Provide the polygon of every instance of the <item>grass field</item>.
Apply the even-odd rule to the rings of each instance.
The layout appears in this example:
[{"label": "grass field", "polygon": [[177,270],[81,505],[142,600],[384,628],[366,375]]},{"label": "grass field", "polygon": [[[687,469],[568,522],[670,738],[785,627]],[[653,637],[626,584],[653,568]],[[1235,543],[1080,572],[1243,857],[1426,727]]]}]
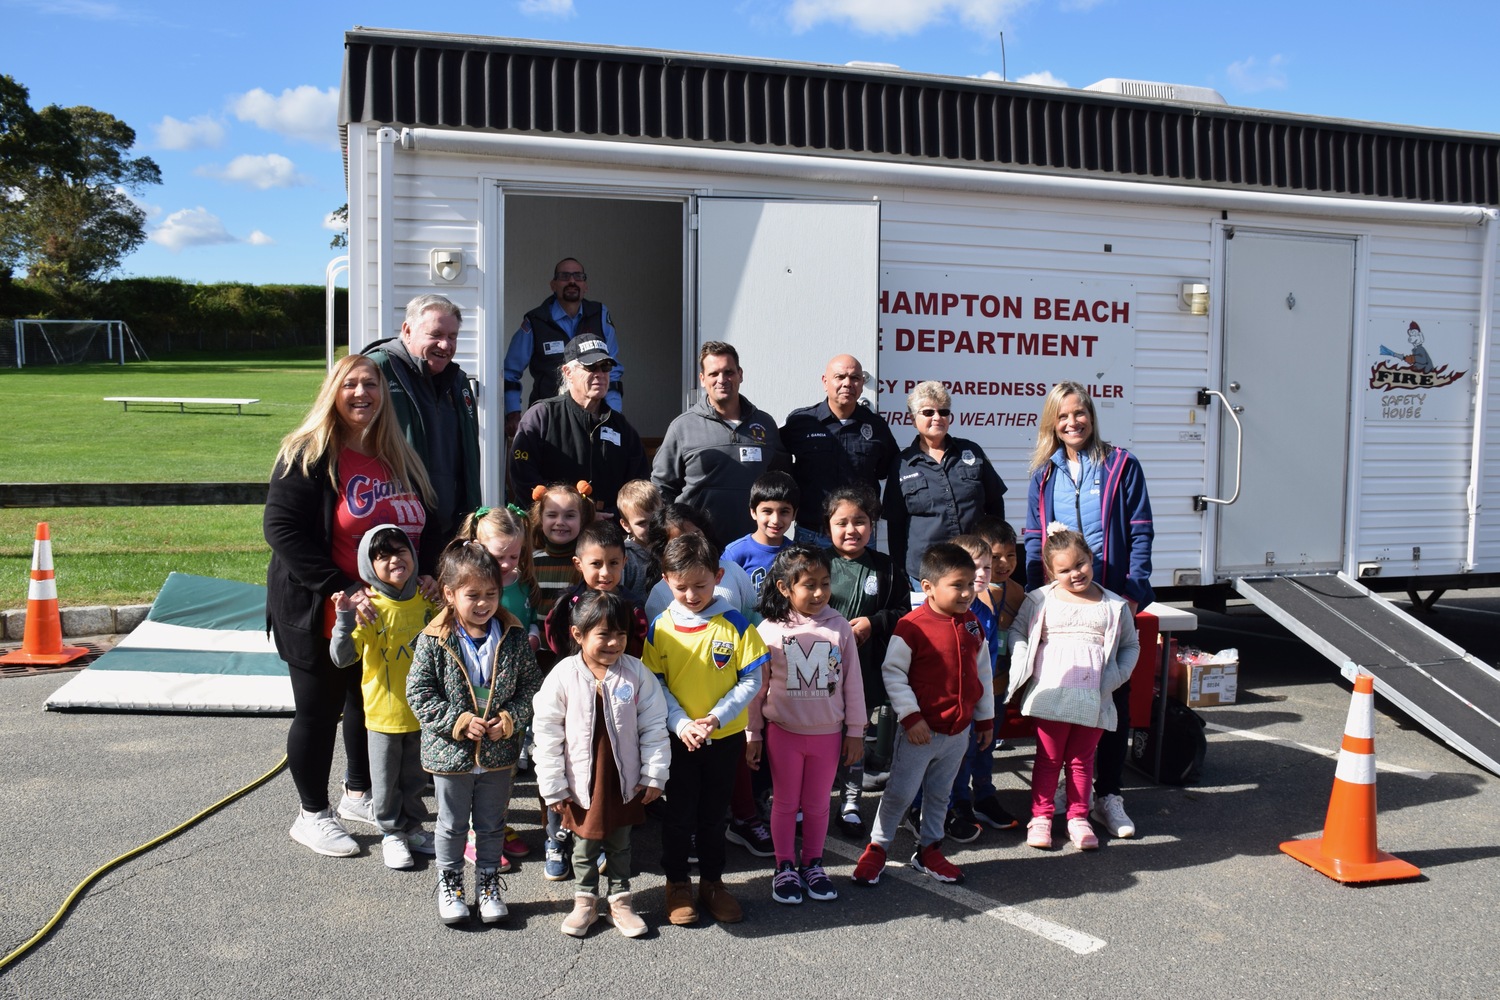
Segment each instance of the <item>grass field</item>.
[{"label": "grass field", "polygon": [[[322,352],[293,358],[259,355],[105,365],[0,370],[0,413],[5,413],[4,478],[6,482],[158,482],[266,480],[279,441],[304,416],[323,377]],[[260,506],[0,509],[0,608],[24,607],[36,522],[49,522],[61,604],[66,605],[147,603],[171,570],[262,583],[269,554],[261,535]],[[262,400],[238,416],[231,411],[178,414],[175,410],[123,409],[102,399],[114,395],[248,397]]]}]

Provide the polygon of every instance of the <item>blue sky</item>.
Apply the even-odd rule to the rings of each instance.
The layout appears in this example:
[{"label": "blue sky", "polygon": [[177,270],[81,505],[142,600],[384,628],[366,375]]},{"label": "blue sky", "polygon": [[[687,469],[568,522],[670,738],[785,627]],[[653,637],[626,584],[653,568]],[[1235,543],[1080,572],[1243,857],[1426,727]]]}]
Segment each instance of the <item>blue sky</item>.
[{"label": "blue sky", "polygon": [[331,251],[324,217],[345,200],[335,120],[344,31],[356,25],[698,51],[810,62],[880,61],[923,72],[975,77],[1002,71],[1001,31],[1009,79],[1076,87],[1114,76],[1212,87],[1234,105],[1470,131],[1500,133],[1493,71],[1484,55],[1500,32],[1500,4],[1485,0],[1415,3],[1384,0],[1195,0],[620,0],[451,0],[443,4],[270,0],[234,5],[116,0],[0,0],[1,69],[29,87],[33,106],[86,104],[110,112],[136,128],[137,152],[157,159],[165,183],[142,193],[152,239],[124,262],[123,275],[174,275],[188,280],[320,283]]}]

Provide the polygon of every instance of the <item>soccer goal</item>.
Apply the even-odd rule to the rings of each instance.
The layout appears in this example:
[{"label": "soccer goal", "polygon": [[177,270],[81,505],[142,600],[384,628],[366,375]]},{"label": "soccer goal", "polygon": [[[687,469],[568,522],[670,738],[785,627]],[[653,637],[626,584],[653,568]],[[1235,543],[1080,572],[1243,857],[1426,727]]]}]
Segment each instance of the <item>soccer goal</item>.
[{"label": "soccer goal", "polygon": [[124,364],[128,352],[137,360],[150,360],[124,320],[17,319],[13,321],[14,336],[8,350],[0,352],[0,363],[8,362],[18,368],[45,365],[72,365],[88,363],[109,363]]}]

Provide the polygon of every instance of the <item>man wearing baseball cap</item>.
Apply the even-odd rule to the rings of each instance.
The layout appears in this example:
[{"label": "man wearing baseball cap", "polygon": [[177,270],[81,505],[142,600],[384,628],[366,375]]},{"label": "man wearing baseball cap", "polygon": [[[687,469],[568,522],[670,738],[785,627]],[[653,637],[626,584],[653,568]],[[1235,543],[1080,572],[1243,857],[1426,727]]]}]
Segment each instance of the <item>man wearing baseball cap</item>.
[{"label": "man wearing baseball cap", "polygon": [[[618,360],[619,355],[615,329],[608,309],[603,304],[585,299],[589,277],[577,258],[568,257],[557,261],[550,284],[552,295],[524,316],[507,349],[503,363],[504,388],[507,437],[513,436],[522,411],[522,375],[529,370],[533,383],[527,406],[557,394],[559,371],[564,360],[565,345],[572,338],[585,334],[593,334],[604,341],[609,356]],[[606,401],[617,413],[622,409],[623,368],[617,364],[611,376]]]},{"label": "man wearing baseball cap", "polygon": [[638,432],[606,401],[617,365],[610,353],[610,345],[599,335],[584,332],[565,343],[560,371],[564,391],[534,404],[520,418],[511,450],[510,483],[514,495],[527,503],[535,485],[586,480],[593,486],[592,498],[601,517],[616,518],[615,496],[626,481],[650,476],[650,467]]}]

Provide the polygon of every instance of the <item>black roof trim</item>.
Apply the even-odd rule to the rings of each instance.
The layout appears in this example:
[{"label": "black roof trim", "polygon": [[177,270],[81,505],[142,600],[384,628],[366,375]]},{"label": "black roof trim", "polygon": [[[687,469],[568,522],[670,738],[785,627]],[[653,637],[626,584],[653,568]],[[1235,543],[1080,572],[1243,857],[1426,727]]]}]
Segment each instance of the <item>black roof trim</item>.
[{"label": "black roof trim", "polygon": [[1370,123],[894,71],[526,40],[356,28],[346,34],[339,131],[353,122],[768,150],[1264,191],[1365,197],[1434,204],[1500,205],[1500,136]]}]

